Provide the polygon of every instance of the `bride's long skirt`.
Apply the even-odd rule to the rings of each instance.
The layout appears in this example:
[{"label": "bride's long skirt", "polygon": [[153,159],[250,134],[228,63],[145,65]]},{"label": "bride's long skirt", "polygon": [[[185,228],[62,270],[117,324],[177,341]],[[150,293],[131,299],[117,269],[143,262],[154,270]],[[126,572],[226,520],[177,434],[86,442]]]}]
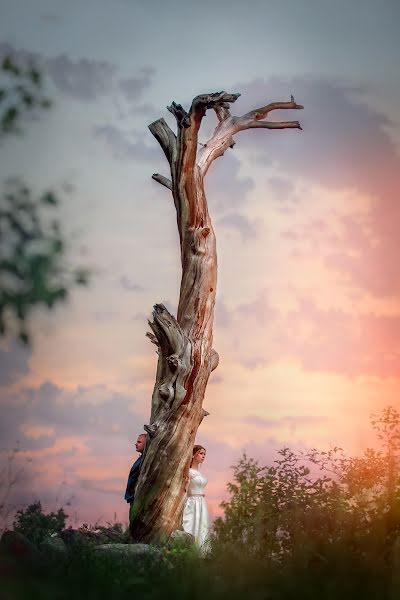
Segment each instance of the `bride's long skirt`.
[{"label": "bride's long skirt", "polygon": [[200,496],[190,496],[187,497],[183,513],[183,529],[194,536],[196,544],[203,553],[207,552],[207,541],[210,525],[207,505],[204,497]]}]

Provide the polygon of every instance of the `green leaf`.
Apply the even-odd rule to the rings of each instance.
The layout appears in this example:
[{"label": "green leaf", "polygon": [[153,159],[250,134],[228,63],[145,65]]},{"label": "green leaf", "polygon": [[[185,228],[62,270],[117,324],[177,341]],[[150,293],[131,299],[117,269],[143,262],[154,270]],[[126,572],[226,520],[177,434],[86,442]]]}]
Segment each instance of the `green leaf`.
[{"label": "green leaf", "polygon": [[41,202],[44,204],[55,206],[58,204],[58,200],[56,196],[53,192],[45,192],[41,197]]},{"label": "green leaf", "polygon": [[19,115],[19,111],[17,107],[14,106],[7,109],[4,114],[1,120],[1,127],[6,133],[16,128],[16,122]]},{"label": "green leaf", "polygon": [[28,75],[31,80],[35,85],[39,85],[41,81],[41,76],[40,72],[36,69],[35,68],[31,68],[31,69],[28,74]]},{"label": "green leaf", "polygon": [[7,72],[9,72],[17,76],[21,74],[21,70],[18,67],[13,61],[10,56],[7,56],[3,59],[2,64],[2,69]]}]

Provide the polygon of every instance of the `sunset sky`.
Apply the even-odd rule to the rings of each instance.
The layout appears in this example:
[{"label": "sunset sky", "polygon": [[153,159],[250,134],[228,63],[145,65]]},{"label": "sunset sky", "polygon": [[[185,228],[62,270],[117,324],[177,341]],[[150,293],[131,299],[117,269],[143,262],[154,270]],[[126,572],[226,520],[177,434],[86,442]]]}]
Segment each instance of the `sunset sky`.
[{"label": "sunset sky", "polygon": [[[275,113],[273,119],[300,119],[303,130],[255,130],[237,134],[235,147],[212,165],[206,180],[208,202],[217,238],[218,278],[214,339],[221,363],[211,376],[204,403],[209,415],[202,423],[196,440],[208,449],[203,471],[208,478],[207,499],[213,516],[219,513],[233,465],[244,451],[265,465],[274,459],[274,452],[285,444],[296,448],[340,446],[353,454],[375,443],[368,416],[390,404],[400,406],[400,205],[398,196],[400,165],[400,44],[398,40],[400,5],[396,0],[325,0],[239,1],[123,0],[0,0],[0,57],[9,53],[21,61],[32,58],[43,72],[53,108],[26,126],[25,134],[1,146],[0,180],[20,174],[34,190],[56,189],[62,199],[62,220],[71,245],[69,262],[88,265],[94,271],[89,288],[75,290],[69,301],[50,314],[38,311],[31,323],[33,346],[26,350],[10,340],[0,342],[0,457],[5,465],[7,453],[19,443],[17,465],[25,469],[9,500],[19,508],[39,499],[48,510],[67,504],[71,524],[128,519],[124,496],[127,474],[135,456],[134,441],[148,420],[157,356],[145,335],[154,302],[164,302],[171,312],[176,311],[180,279],[180,253],[175,211],[170,192],[150,179],[153,172],[168,175],[166,159],[147,126],[160,116],[176,127],[165,106],[176,100],[187,108],[196,94],[223,90],[242,93],[231,112],[237,116],[273,101],[289,101],[291,93],[304,110]],[[207,114],[199,140],[204,141],[216,125],[215,115]]]}]

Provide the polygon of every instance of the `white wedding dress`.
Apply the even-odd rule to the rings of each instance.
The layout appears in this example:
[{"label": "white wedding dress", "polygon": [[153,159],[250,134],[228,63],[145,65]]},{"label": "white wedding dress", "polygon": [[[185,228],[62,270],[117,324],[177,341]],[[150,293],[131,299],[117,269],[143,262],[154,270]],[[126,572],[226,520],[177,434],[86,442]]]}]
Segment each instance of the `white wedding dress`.
[{"label": "white wedding dress", "polygon": [[193,535],[196,543],[202,553],[206,553],[208,549],[207,544],[207,539],[209,532],[210,524],[207,506],[204,495],[204,489],[208,482],[207,478],[198,470],[191,468],[189,470],[189,482],[186,500],[183,513],[183,527],[184,531]]}]

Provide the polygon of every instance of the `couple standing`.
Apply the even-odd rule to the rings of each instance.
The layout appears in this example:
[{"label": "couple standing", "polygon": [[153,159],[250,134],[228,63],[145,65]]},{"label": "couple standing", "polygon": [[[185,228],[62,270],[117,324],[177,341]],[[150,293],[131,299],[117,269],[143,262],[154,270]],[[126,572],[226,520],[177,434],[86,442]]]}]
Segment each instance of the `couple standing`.
[{"label": "couple standing", "polygon": [[[183,512],[182,526],[184,531],[194,536],[196,545],[203,551],[206,551],[206,543],[209,530],[209,516],[204,494],[204,489],[207,483],[207,480],[200,471],[200,467],[204,461],[206,454],[206,450],[201,445],[194,445],[193,452],[189,473],[189,484]],[[140,434],[135,444],[136,450],[140,455],[133,465],[129,474],[125,496],[125,500],[131,504],[134,499],[134,494],[138,479],[143,458],[143,454],[146,444],[146,434]]]}]

